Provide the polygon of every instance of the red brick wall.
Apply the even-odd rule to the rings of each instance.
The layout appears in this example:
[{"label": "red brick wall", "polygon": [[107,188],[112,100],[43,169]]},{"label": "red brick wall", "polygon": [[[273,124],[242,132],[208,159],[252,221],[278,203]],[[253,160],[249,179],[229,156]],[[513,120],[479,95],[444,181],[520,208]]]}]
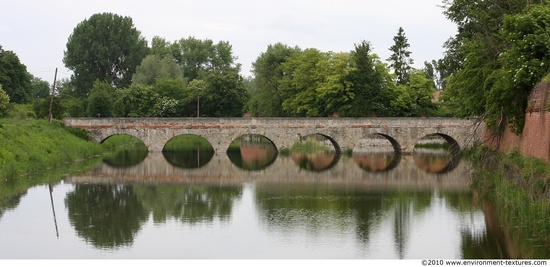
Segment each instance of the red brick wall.
[{"label": "red brick wall", "polygon": [[547,103],[550,90],[550,84],[547,82],[541,82],[535,86],[528,99],[528,108],[525,117],[525,125],[522,134],[518,136],[510,132],[508,128],[505,131],[504,135],[498,138],[493,138],[488,131],[484,131],[483,138],[485,145],[504,152],[509,152],[516,149],[520,151],[522,155],[536,157],[550,161],[550,112],[546,111],[548,108]]}]

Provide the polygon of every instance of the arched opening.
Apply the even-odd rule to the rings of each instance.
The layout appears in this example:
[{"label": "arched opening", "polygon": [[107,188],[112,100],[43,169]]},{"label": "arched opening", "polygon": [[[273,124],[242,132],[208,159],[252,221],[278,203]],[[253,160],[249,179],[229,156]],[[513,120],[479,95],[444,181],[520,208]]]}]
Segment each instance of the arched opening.
[{"label": "arched opening", "polygon": [[419,168],[428,173],[445,173],[453,170],[458,164],[461,158],[460,147],[455,139],[445,134],[436,133],[425,136],[416,142],[413,152],[413,159],[415,163]]},{"label": "arched opening", "polygon": [[214,155],[214,150],[211,144],[204,138],[200,136],[191,134],[182,134],[184,135],[179,135],[172,138],[165,144],[162,151],[164,158],[171,164],[175,166],[187,169],[199,168],[207,164],[211,160]]},{"label": "arched opening", "polygon": [[240,136],[231,142],[227,151],[227,154],[231,162],[236,166],[242,169],[249,170],[260,170],[268,167],[276,160],[278,153],[276,148],[272,141],[264,136],[256,134],[249,134]]},{"label": "arched opening", "polygon": [[363,170],[371,172],[386,172],[391,170],[397,166],[401,159],[400,147],[397,141],[391,137],[387,135],[377,133],[366,136],[358,141],[353,149],[352,156],[353,161]]},{"label": "arched opening", "polygon": [[290,148],[290,158],[302,169],[315,172],[319,172],[327,170],[331,168],[338,163],[341,154],[341,150],[338,144],[331,138],[322,134],[309,134],[311,135],[301,136],[299,140]]},{"label": "arched opening", "polygon": [[139,138],[126,134],[117,134],[108,137],[100,142],[107,152],[110,152],[103,158],[103,162],[113,167],[122,168],[130,167],[138,164],[146,158],[148,154],[148,148]]}]

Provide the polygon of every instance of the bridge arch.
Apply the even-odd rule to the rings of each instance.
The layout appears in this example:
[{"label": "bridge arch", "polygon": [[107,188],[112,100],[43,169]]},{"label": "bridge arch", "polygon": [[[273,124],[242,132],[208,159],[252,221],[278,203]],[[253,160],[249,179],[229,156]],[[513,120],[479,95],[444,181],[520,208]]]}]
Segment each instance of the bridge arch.
[{"label": "bridge arch", "polygon": [[[424,170],[428,172],[439,173],[445,173],[453,170],[458,164],[460,160],[461,152],[461,147],[457,140],[451,136],[440,132],[436,132],[425,136],[424,137],[434,136],[444,140],[449,146],[449,158],[447,164],[434,170]],[[414,159],[415,163],[419,168],[423,169],[421,165],[421,161],[416,156]]]}]

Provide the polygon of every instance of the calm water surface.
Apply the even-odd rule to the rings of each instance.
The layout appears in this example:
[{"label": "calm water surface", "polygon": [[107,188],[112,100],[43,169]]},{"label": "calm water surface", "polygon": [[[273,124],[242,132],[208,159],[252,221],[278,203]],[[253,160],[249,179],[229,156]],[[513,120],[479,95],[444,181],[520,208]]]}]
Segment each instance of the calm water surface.
[{"label": "calm water surface", "polygon": [[3,201],[0,216],[0,258],[30,259],[35,258],[80,259],[113,258],[136,259],[359,259],[448,259],[513,257],[502,233],[487,224],[487,218],[474,193],[470,190],[469,165],[463,161],[450,161],[449,156],[432,154],[400,156],[393,154],[355,154],[351,157],[328,153],[312,156],[293,154],[287,156],[275,155],[276,159],[266,160],[265,156],[272,153],[253,149],[242,150],[240,155],[193,154],[183,156],[149,153],[136,160],[126,160],[121,164],[105,161],[86,173],[65,177],[59,183],[32,187],[22,194]]}]

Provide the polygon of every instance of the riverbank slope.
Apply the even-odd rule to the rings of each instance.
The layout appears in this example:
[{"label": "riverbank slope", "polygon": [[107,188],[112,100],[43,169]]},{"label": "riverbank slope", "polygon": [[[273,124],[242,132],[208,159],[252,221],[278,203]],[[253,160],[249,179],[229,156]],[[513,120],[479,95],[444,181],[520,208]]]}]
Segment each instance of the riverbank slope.
[{"label": "riverbank slope", "polygon": [[4,180],[27,175],[31,175],[44,172],[49,169],[55,168],[69,163],[88,159],[103,152],[103,149],[101,145],[86,140],[86,134],[77,130],[66,128],[61,122],[57,121],[50,123],[48,121],[39,119],[22,119],[9,118],[5,119],[0,119],[0,177]]}]

